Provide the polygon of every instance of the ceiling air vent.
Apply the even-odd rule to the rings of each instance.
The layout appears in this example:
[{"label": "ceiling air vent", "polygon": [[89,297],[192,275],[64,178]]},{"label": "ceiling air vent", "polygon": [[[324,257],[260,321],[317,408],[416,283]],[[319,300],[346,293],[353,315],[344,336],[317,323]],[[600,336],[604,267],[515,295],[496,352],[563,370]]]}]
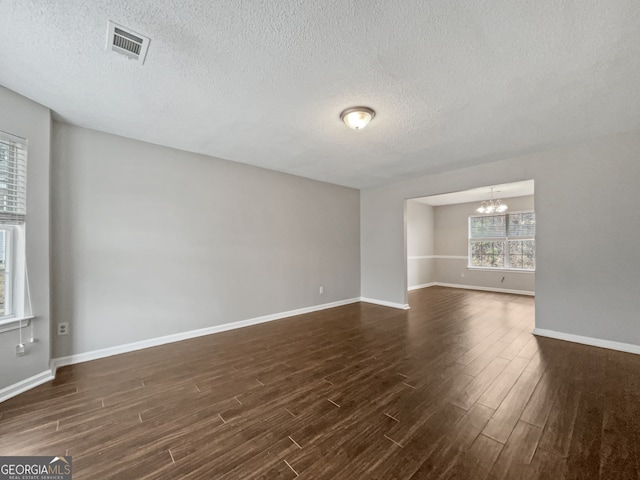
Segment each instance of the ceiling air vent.
[{"label": "ceiling air vent", "polygon": [[113,22],[109,21],[108,23],[107,42],[106,49],[126,56],[130,59],[143,63],[145,59],[150,39],[141,35]]}]

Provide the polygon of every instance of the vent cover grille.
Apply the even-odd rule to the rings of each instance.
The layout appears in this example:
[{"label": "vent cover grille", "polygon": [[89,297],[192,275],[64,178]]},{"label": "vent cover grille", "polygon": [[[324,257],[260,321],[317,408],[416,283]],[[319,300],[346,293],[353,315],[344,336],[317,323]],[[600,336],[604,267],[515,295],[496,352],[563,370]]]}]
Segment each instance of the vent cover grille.
[{"label": "vent cover grille", "polygon": [[130,34],[122,29],[116,27],[114,30],[113,45],[130,53],[136,56],[139,56],[142,47],[143,39],[134,35]]},{"label": "vent cover grille", "polygon": [[145,37],[111,21],[108,23],[107,42],[106,49],[126,56],[130,59],[143,63],[145,59],[148,47],[150,41],[148,37]]}]

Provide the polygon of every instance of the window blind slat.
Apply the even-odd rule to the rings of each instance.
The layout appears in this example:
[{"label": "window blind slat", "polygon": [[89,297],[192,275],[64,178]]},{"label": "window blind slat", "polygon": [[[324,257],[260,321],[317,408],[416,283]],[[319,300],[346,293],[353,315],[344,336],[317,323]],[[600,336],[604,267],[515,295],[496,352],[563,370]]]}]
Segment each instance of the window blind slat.
[{"label": "window blind slat", "polygon": [[491,216],[475,217],[470,217],[470,232],[471,238],[495,238],[506,237],[506,215],[489,215]]},{"label": "window blind slat", "polygon": [[27,167],[26,158],[26,141],[18,137],[0,131],[0,223],[20,223],[24,222],[26,213],[26,171]]}]

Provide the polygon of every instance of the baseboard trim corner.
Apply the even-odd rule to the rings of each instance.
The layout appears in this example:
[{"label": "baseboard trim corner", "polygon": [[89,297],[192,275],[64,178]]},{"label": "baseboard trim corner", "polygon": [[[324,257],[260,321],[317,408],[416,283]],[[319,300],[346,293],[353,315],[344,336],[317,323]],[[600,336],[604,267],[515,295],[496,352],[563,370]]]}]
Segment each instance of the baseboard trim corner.
[{"label": "baseboard trim corner", "polygon": [[53,373],[60,367],[94,360],[120,354],[203,336],[236,329],[304,314],[359,302],[361,298],[357,297],[349,299],[287,311],[219,325],[144,340],[126,344],[52,359],[51,364]]},{"label": "baseboard trim corner", "polygon": [[409,287],[408,290],[411,291],[419,289],[426,288],[434,286],[438,285],[437,284],[436,282],[433,282],[429,283],[421,284]]},{"label": "baseboard trim corner", "polygon": [[535,328],[532,333],[537,336],[540,336],[592,346],[629,353],[640,355],[640,345],[636,345],[584,336],[545,329]]},{"label": "baseboard trim corner", "polygon": [[405,310],[409,310],[410,308],[409,304],[403,304],[391,302],[383,300],[374,299],[366,297],[360,297],[360,301],[362,302],[374,304],[393,308]]},{"label": "baseboard trim corner", "polygon": [[31,377],[4,388],[0,390],[0,403],[5,401],[22,393],[54,379],[56,374],[50,369],[42,372]]}]

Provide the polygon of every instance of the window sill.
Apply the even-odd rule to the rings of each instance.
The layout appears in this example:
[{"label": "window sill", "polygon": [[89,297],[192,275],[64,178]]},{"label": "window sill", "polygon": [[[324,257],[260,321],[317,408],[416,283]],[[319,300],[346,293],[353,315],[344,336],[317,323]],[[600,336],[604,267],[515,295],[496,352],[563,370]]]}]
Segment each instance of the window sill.
[{"label": "window sill", "polygon": [[6,332],[19,329],[21,327],[27,327],[32,319],[35,317],[31,316],[27,316],[29,317],[12,318],[0,320],[0,333]]},{"label": "window sill", "polygon": [[466,267],[467,270],[493,272],[512,273],[535,274],[535,270],[513,269],[497,268],[475,267]]}]

